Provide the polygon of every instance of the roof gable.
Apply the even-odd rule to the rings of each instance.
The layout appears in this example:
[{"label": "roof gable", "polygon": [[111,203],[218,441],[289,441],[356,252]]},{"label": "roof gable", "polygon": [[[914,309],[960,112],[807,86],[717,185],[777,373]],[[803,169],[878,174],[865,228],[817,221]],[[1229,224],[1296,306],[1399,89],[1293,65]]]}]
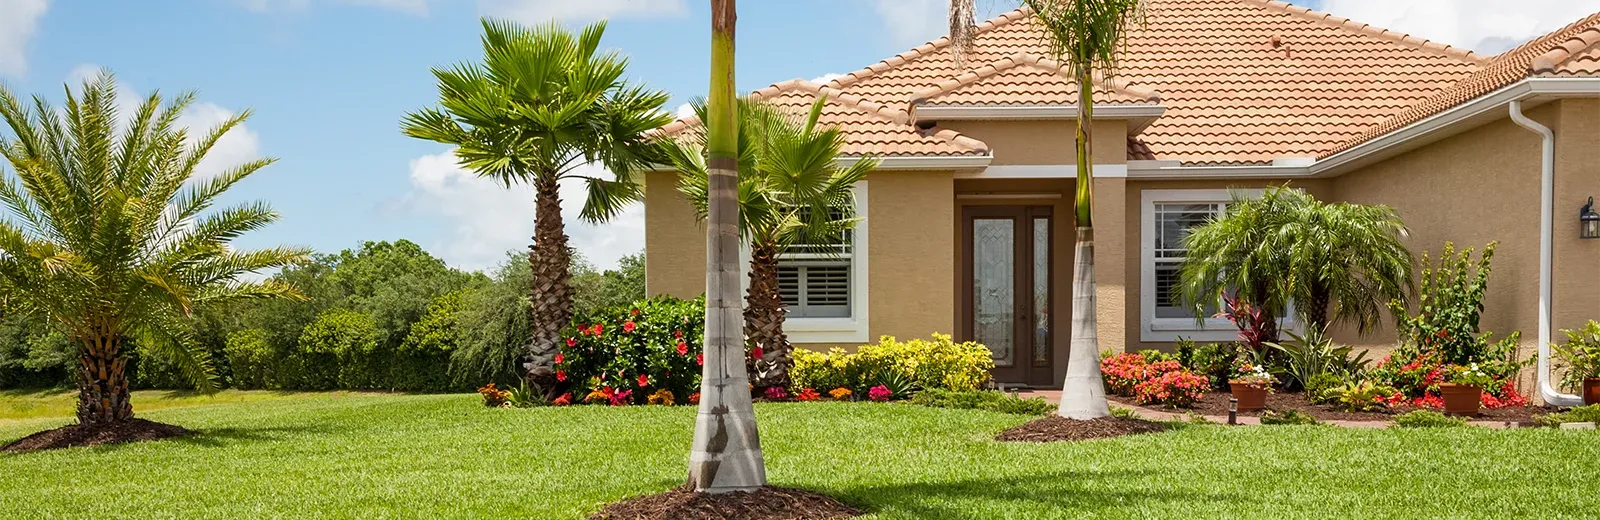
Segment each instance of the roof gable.
[{"label": "roof gable", "polygon": [[[938,82],[936,86],[922,91],[913,96],[911,104],[921,106],[1056,106],[1075,105],[1079,103],[1079,84],[1063,66],[1057,62],[1031,53],[1017,53],[983,65]],[[1125,82],[1107,81],[1097,75],[1094,89],[1091,94],[1095,105],[1105,104],[1128,105],[1133,104],[1150,105],[1161,101],[1156,93],[1130,87]]]}]

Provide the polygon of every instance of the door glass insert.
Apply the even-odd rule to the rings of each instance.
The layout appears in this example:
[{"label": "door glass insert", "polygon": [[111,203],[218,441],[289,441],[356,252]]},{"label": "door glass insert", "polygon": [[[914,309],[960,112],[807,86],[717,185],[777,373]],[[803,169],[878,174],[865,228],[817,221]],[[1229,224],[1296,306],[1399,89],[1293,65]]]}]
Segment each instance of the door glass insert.
[{"label": "door glass insert", "polygon": [[1033,268],[1032,293],[1033,305],[1032,328],[1034,336],[1032,357],[1034,366],[1049,366],[1050,300],[1050,222],[1048,218],[1033,218],[1033,233],[1032,256]]},{"label": "door glass insert", "polygon": [[997,366],[1006,367],[1015,365],[1016,324],[1015,277],[1015,220],[1008,218],[981,218],[973,220],[973,310],[974,336],[976,341],[988,347]]}]

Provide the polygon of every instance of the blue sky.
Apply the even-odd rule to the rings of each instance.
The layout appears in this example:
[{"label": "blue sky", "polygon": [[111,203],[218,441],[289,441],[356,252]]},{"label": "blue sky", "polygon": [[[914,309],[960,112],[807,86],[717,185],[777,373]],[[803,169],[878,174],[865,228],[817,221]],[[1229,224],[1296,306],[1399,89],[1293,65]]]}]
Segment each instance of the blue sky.
[{"label": "blue sky", "polygon": [[[460,268],[490,268],[509,250],[526,246],[532,227],[531,193],[524,189],[507,190],[474,179],[453,166],[447,146],[402,137],[397,122],[406,111],[432,104],[436,93],[428,67],[478,58],[478,16],[497,15],[532,23],[556,17],[574,25],[609,17],[606,43],[632,57],[631,76],[674,95],[668,110],[704,92],[707,79],[707,1],[691,0],[193,0],[151,2],[0,0],[0,83],[22,94],[41,93],[59,100],[63,82],[77,82],[99,66],[111,69],[133,92],[198,90],[200,103],[186,121],[201,128],[248,107],[255,115],[218,152],[219,163],[269,156],[280,160],[234,190],[233,200],[266,199],[285,216],[279,224],[239,240],[242,245],[298,244],[331,253],[370,240],[412,239]],[[738,84],[745,91],[790,78],[813,78],[857,69],[942,34],[944,0],[817,0],[798,2],[747,0],[740,5]],[[1501,3],[1488,0],[1328,0],[1306,4],[1365,21],[1472,45],[1495,46],[1567,23],[1595,5],[1576,11],[1557,0],[1527,0],[1497,23],[1468,4]],[[643,249],[642,211],[637,209],[608,226],[569,226],[576,245],[598,265],[613,265],[618,256]],[[981,15],[998,13],[1016,2],[979,0]],[[1513,25],[1497,32],[1484,26]]]}]

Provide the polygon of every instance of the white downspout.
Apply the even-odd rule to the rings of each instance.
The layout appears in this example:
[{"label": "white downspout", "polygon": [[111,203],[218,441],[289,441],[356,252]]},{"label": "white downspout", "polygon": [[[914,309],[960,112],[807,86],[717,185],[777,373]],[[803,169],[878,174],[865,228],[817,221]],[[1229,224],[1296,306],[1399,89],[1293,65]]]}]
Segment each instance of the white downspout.
[{"label": "white downspout", "polygon": [[1576,395],[1562,394],[1551,385],[1551,327],[1553,252],[1553,183],[1555,148],[1554,134],[1551,129],[1526,117],[1521,111],[1521,101],[1511,101],[1510,106],[1510,116],[1518,125],[1540,134],[1542,138],[1541,179],[1541,210],[1539,268],[1538,339],[1538,355],[1537,370],[1539,393],[1545,404],[1553,406],[1577,406],[1583,404],[1582,398]]}]

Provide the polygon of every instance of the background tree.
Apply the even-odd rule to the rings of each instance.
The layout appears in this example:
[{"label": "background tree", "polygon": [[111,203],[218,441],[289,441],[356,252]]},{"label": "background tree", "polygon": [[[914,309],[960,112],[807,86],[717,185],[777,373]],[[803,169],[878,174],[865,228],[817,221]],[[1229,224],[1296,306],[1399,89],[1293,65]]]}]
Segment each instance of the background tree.
[{"label": "background tree", "polygon": [[[815,102],[802,120],[759,101],[740,99],[738,103],[739,185],[737,191],[740,235],[751,250],[749,281],[744,310],[744,339],[761,349],[762,356],[752,366],[757,386],[788,386],[788,368],[792,366],[791,346],[782,330],[786,315],[778,285],[778,254],[797,244],[841,244],[858,219],[854,212],[853,186],[877,166],[878,160],[869,157],[844,168],[836,162],[845,139],[837,128],[818,128],[818,120],[827,98],[822,97]],[[704,221],[708,211],[707,141],[703,132],[694,139],[668,142],[666,153],[680,173],[680,188]],[[697,101],[692,106],[703,121],[706,117],[705,104]]]},{"label": "background tree", "polygon": [[[402,123],[403,131],[410,136],[454,145],[464,168],[507,185],[528,182],[535,190],[535,236],[529,255],[532,279],[528,372],[535,382],[554,391],[553,360],[574,307],[570,284],[570,255],[562,218],[559,181],[579,178],[587,185],[587,197],[580,218],[597,222],[614,217],[625,205],[640,198],[640,187],[632,176],[639,168],[654,162],[656,150],[644,133],[672,120],[662,108],[669,95],[627,82],[623,77],[628,61],[614,51],[597,53],[606,25],[597,22],[574,34],[553,21],[530,29],[510,21],[483,20],[483,61],[433,69],[440,93],[439,106],[407,114]],[[596,162],[614,174],[612,179],[587,174],[581,167]]]},{"label": "background tree", "polygon": [[195,169],[219,138],[248,118],[247,110],[194,140],[176,122],[194,98],[186,93],[164,104],[158,92],[150,95],[130,114],[117,113],[115,78],[104,71],[74,93],[68,90],[64,109],[58,110],[37,97],[27,106],[5,88],[0,88],[0,113],[12,135],[0,138],[0,150],[15,175],[0,182],[0,202],[7,208],[0,224],[0,284],[17,310],[47,319],[77,347],[79,403],[76,417],[83,425],[105,425],[132,419],[126,351],[131,339],[174,360],[194,385],[207,391],[216,387],[209,357],[193,340],[184,319],[198,307],[239,299],[300,297],[289,285],[274,280],[253,281],[245,275],[301,262],[308,252],[294,247],[242,251],[229,245],[234,238],[278,220],[278,215],[265,202],[252,202],[208,212],[226,190],[272,162],[269,158],[248,162],[208,178],[196,177]]},{"label": "background tree", "polygon": [[1391,300],[1404,301],[1414,285],[1411,273],[1414,257],[1402,243],[1408,231],[1390,206],[1322,202],[1303,190],[1281,186],[1266,189],[1258,199],[1236,190],[1224,215],[1194,229],[1184,239],[1188,257],[1181,270],[1179,292],[1182,303],[1200,309],[1217,301],[1224,290],[1234,290],[1238,298],[1280,315],[1291,300],[1307,326],[1319,330],[1334,322],[1350,323],[1365,335],[1381,323],[1383,311]]},{"label": "background tree", "polygon": [[580,313],[591,312],[599,309],[627,305],[646,298],[645,283],[645,263],[643,251],[619,258],[617,269],[600,270],[585,260],[582,255],[575,251],[573,255],[572,282],[576,312]]},{"label": "background tree", "polygon": [[765,469],[746,372],[739,290],[739,211],[737,195],[739,170],[738,126],[734,76],[736,0],[711,0],[711,44],[710,91],[703,121],[707,135],[708,208],[707,213],[707,283],[701,397],[689,463],[689,483],[698,492],[718,493],[757,490],[766,484]]}]

